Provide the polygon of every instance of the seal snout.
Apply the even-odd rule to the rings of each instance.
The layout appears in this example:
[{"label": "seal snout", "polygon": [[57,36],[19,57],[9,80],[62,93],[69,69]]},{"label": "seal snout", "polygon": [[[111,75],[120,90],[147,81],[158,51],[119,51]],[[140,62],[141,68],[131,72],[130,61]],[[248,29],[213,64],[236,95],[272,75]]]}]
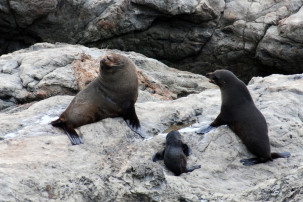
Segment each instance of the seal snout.
[{"label": "seal snout", "polygon": [[107,55],[106,57],[105,55],[101,61],[101,63],[105,63],[106,61],[113,62],[112,57],[111,55]]},{"label": "seal snout", "polygon": [[107,55],[105,56],[101,59],[100,64],[102,69],[108,71],[106,70],[110,70],[113,65],[112,57]]},{"label": "seal snout", "polygon": [[206,76],[209,80],[210,83],[216,84],[214,80],[214,76],[213,73],[207,73]]}]

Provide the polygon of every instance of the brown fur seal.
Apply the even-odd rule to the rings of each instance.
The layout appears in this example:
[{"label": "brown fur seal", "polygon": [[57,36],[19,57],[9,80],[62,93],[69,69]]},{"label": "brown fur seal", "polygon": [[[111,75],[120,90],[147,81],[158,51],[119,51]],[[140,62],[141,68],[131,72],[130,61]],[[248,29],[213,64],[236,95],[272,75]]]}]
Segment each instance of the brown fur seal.
[{"label": "brown fur seal", "polygon": [[116,117],[123,117],[130,128],[135,132],[142,136],[140,124],[136,114],[134,105],[138,96],[138,81],[136,68],[134,63],[128,58],[122,55],[116,54],[108,54],[100,62],[100,75],[86,87],[76,95],[66,110],[58,117],[60,118],[50,123],[54,126],[63,128],[65,130],[73,145],[83,143],[83,139],[78,135],[74,129],[83,125],[96,122],[102,119]]},{"label": "brown fur seal", "polygon": [[215,127],[227,124],[240,138],[250,152],[257,156],[257,158],[245,159],[241,160],[242,164],[247,166],[266,162],[278,158],[286,158],[290,156],[290,152],[276,153],[271,153],[268,134],[268,130],[265,118],[255,105],[251,96],[245,84],[240,80],[231,72],[227,70],[218,70],[214,72],[206,75],[210,80],[210,82],[219,86],[221,93],[222,101],[220,113],[215,120],[211,123],[209,127],[198,130],[197,133],[206,133]]},{"label": "brown fur seal", "polygon": [[164,162],[165,166],[177,176],[181,175],[183,173],[192,172],[192,171],[201,167],[200,165],[193,166],[189,168],[185,167],[187,166],[187,162],[186,157],[190,155],[190,149],[187,145],[183,143],[181,139],[181,135],[178,131],[174,130],[170,132],[169,132],[166,137],[166,145],[164,150],[155,154],[152,161],[163,160],[164,158]]}]

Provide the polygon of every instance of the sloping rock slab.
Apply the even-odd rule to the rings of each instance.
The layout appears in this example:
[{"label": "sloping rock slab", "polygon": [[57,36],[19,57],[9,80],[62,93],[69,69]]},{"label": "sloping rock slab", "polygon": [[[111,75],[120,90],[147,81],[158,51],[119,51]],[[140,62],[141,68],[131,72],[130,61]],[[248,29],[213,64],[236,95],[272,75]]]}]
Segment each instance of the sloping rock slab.
[{"label": "sloping rock slab", "polygon": [[[99,122],[80,127],[78,131],[83,134],[85,141],[84,145],[72,146],[64,132],[49,125],[49,121],[55,119],[66,107],[70,102],[73,96],[55,96],[33,104],[29,106],[0,113],[0,132],[2,140],[0,144],[0,201],[18,200],[37,201],[95,201],[209,201],[213,200],[236,201],[300,201],[303,196],[303,159],[302,155],[303,141],[303,74],[289,76],[275,75],[264,78],[255,78],[250,82],[249,87],[256,104],[266,118],[269,128],[269,134],[272,151],[289,151],[293,155],[287,159],[277,159],[273,161],[249,167],[243,166],[238,160],[252,156],[231,130],[226,126],[222,126],[205,135],[198,135],[193,132],[197,128],[208,124],[218,115],[220,108],[220,93],[218,89],[211,89],[175,100],[137,103],[136,108],[138,116],[149,138],[143,140],[129,129],[121,118],[106,119]],[[194,121],[198,122],[191,127],[181,130],[184,142],[188,143],[192,150],[192,154],[188,157],[188,165],[201,164],[201,168],[192,172],[177,177],[167,170],[161,161],[155,163],[151,161],[152,155],[164,147],[165,135],[159,133],[172,125],[187,124]]]},{"label": "sloping rock slab", "polygon": [[133,52],[123,52],[116,50],[89,48],[79,45],[39,43],[34,45],[29,48],[14,52],[0,57],[0,109],[15,105],[43,99],[56,95],[60,95],[64,94],[73,95],[86,85],[98,75],[100,58],[110,52],[123,54],[131,58],[137,66],[140,83],[140,90],[139,102],[146,100],[169,100],[184,96],[193,93],[198,93],[206,89],[212,87],[205,77],[187,72],[177,70],[170,68],[158,61]]}]

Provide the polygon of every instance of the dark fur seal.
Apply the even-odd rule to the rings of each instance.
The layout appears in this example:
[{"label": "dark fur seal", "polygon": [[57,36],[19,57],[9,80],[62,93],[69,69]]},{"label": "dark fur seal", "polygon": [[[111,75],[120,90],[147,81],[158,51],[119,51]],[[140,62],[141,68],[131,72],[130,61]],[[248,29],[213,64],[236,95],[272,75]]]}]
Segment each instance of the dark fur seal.
[{"label": "dark fur seal", "polygon": [[128,58],[122,55],[116,54],[108,54],[100,62],[100,72],[99,76],[75,96],[68,108],[58,117],[60,118],[50,123],[54,126],[63,128],[65,130],[73,145],[83,143],[83,139],[76,133],[75,128],[87,124],[99,121],[99,120],[111,117],[123,117],[130,128],[135,132],[142,136],[140,124],[136,114],[134,105],[138,96],[138,81],[136,68],[134,63]]},{"label": "dark fur seal", "polygon": [[240,80],[231,72],[227,70],[218,70],[214,72],[206,75],[210,80],[210,82],[219,86],[221,93],[222,101],[220,114],[217,117],[207,128],[203,128],[197,131],[197,133],[206,133],[215,127],[227,124],[240,138],[250,152],[254,154],[258,158],[244,159],[240,161],[240,162],[247,166],[266,162],[270,160],[271,161],[276,158],[286,158],[290,156],[290,152],[276,153],[271,153],[268,134],[268,130],[265,118],[255,105],[251,96],[245,84]]},{"label": "dark fur seal", "polygon": [[201,167],[200,165],[193,166],[189,168],[185,167],[187,166],[187,162],[186,157],[190,155],[190,149],[187,145],[183,143],[181,139],[181,135],[178,131],[174,130],[170,132],[169,132],[166,137],[166,145],[164,150],[160,152],[157,152],[153,157],[153,161],[162,160],[164,159],[164,162],[165,166],[177,176],[181,175],[183,173],[192,172],[192,171]]}]

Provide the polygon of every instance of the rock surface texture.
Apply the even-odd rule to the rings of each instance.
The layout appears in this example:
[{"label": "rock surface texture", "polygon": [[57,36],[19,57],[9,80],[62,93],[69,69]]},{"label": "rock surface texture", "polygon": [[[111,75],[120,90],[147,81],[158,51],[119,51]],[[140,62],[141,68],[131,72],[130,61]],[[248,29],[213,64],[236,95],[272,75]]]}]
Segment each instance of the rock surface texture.
[{"label": "rock surface texture", "polygon": [[[271,162],[248,167],[241,165],[240,159],[252,157],[236,135],[226,126],[222,126],[204,135],[195,134],[195,130],[210,123],[220,111],[221,97],[219,89],[209,83],[205,77],[169,68],[160,62],[132,52],[118,52],[128,56],[137,64],[141,82],[139,97],[136,107],[137,114],[148,137],[144,140],[128,128],[122,118],[107,119],[76,129],[84,136],[85,144],[73,147],[62,130],[52,127],[49,122],[57,118],[72,100],[74,94],[94,77],[99,58],[109,50],[92,49],[77,45],[53,44],[44,43],[0,57],[1,77],[0,81],[2,105],[3,109],[0,114],[0,201],[184,201],[300,201],[303,197],[303,159],[302,155],[303,141],[303,74],[298,74],[286,76],[277,74],[266,77],[256,77],[251,80],[248,87],[256,104],[267,120],[272,151],[288,151],[293,155],[287,159],[277,159]],[[163,162],[152,162],[152,155],[164,147],[165,135],[163,131],[174,128],[181,128],[191,123],[191,127],[180,129],[184,142],[191,147],[192,153],[188,158],[188,165],[201,165],[200,169],[177,177],[165,168]]]},{"label": "rock surface texture", "polygon": [[[96,77],[99,71],[99,65],[100,59],[108,50],[92,49],[78,45],[40,43],[32,46],[28,49],[21,50],[10,54],[0,56],[0,95],[1,109],[18,104],[27,103],[34,100],[38,100],[60,94],[74,94],[81,89]],[[130,57],[138,67],[139,82],[140,88],[139,102],[142,100],[171,100],[191,94],[200,92],[210,86],[205,77],[186,72],[179,71],[168,67],[162,63],[139,54],[131,53],[123,53]],[[121,51],[115,50],[113,51],[118,53]]]},{"label": "rock surface texture", "polygon": [[303,0],[258,0],[254,1],[246,0],[155,0],[93,0],[89,1],[83,0],[44,0],[36,1],[8,0],[0,2],[0,54],[10,52],[37,42],[58,42],[75,43],[102,48],[113,48],[128,51],[135,51],[160,60],[171,66],[197,73],[204,73],[217,68],[226,68],[230,69],[246,81],[249,81],[252,75],[265,75],[271,73],[284,73],[291,74],[303,72],[303,43],[302,39],[303,25]]}]

